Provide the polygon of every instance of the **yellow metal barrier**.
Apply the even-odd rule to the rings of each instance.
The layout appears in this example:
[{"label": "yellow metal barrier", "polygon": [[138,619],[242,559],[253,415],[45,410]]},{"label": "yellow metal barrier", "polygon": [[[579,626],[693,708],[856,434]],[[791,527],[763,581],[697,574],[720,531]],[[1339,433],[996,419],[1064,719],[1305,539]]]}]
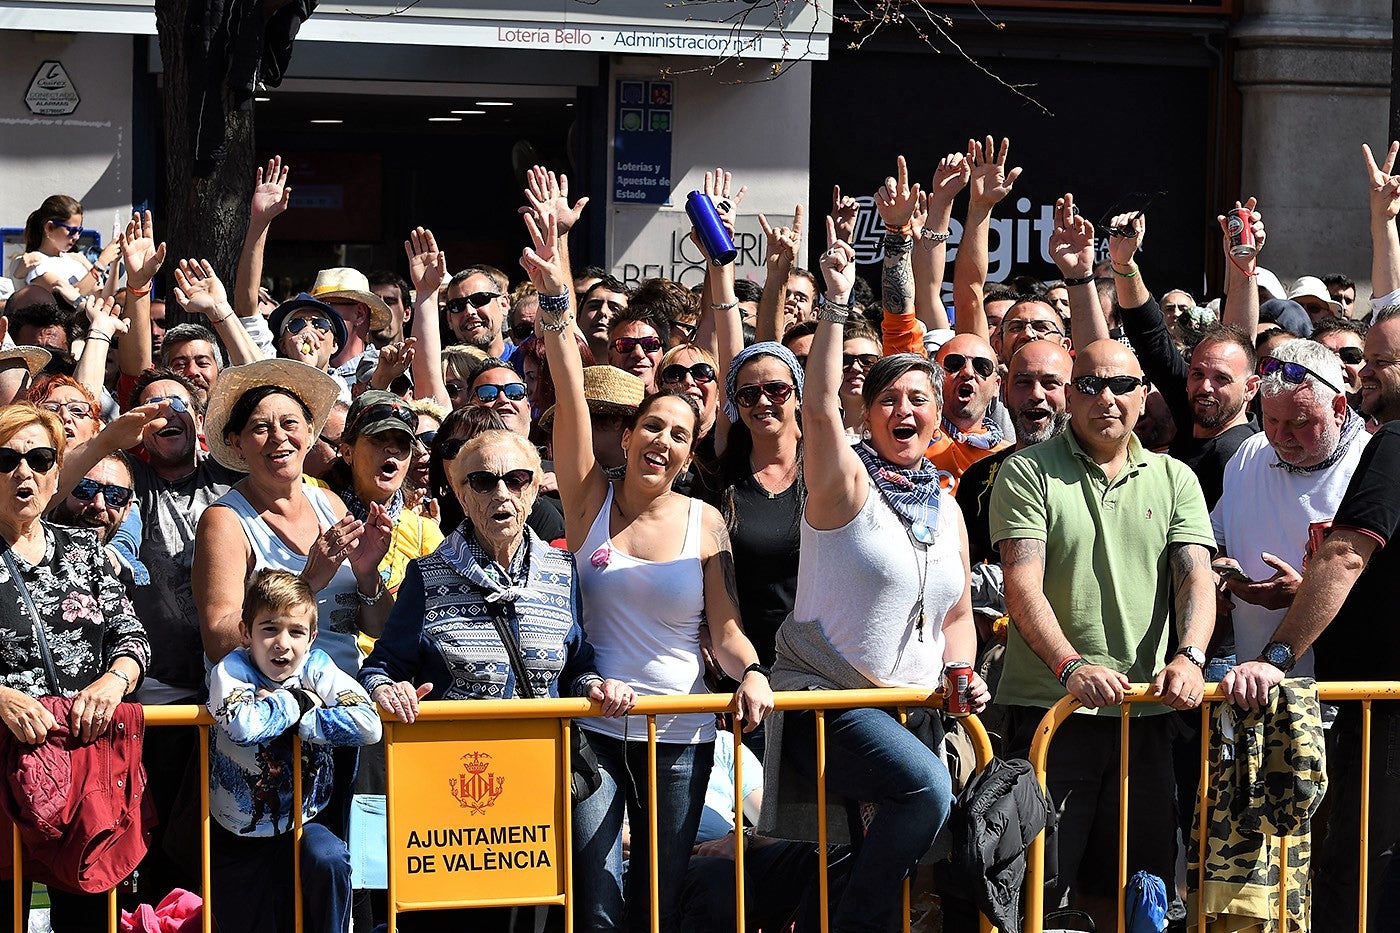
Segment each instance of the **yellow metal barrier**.
[{"label": "yellow metal barrier", "polygon": [[[1329,682],[1317,684],[1319,699],[1330,702],[1361,701],[1362,709],[1361,791],[1358,930],[1365,933],[1367,907],[1371,740],[1372,700],[1400,700],[1400,682]],[[1117,933],[1124,933],[1126,918],[1128,796],[1129,788],[1129,728],[1132,717],[1126,714],[1131,703],[1157,702],[1148,684],[1136,684],[1126,691],[1122,708],[1120,742],[1120,803],[1118,833],[1118,892]],[[1043,933],[1045,838],[1044,830],[1032,841],[1027,860],[1024,933]],[[1054,705],[1041,720],[1028,757],[1042,785],[1046,787],[1046,766],[1050,742],[1060,725],[1082,705],[1068,694]],[[1212,704],[1229,700],[1218,684],[1207,684],[1199,711],[1201,722],[1201,750],[1200,787],[1206,787],[1210,776],[1208,756]],[[1207,926],[1203,877],[1205,868],[1206,836],[1203,832],[1198,842],[1197,928],[1204,933]],[[1279,930],[1285,930],[1289,872],[1279,869]],[[1202,793],[1199,802],[1200,826],[1206,826],[1206,798]],[[1286,867],[1288,854],[1286,840],[1280,839],[1280,865]],[[1165,879],[1170,890],[1173,880]]]},{"label": "yellow metal barrier", "polygon": [[[562,757],[557,778],[566,795],[570,777],[568,730],[572,720],[598,715],[598,707],[583,698],[524,700],[427,702],[420,705],[418,724],[407,725],[385,718],[386,797],[395,795],[394,735],[418,728],[420,723],[559,720]],[[805,691],[775,694],[776,710],[816,710],[817,763],[818,849],[821,930],[829,930],[825,763],[826,711],[866,707],[898,709],[903,722],[906,708],[942,706],[941,697],[917,690],[884,689],[859,691]],[[639,698],[632,714],[647,716],[649,825],[652,858],[650,866],[651,930],[659,931],[656,789],[656,715],[733,712],[732,698],[722,695],[700,695]],[[209,730],[215,722],[204,706],[145,706],[147,727],[196,726],[199,730],[200,764],[201,859],[200,874],[204,895],[203,932],[211,933],[213,918],[210,899]],[[302,830],[300,739],[295,739],[293,773],[296,930],[301,931],[300,843]],[[735,892],[738,933],[744,933],[745,897],[742,793],[735,792]],[[572,903],[571,839],[572,821],[569,805],[564,805],[562,838],[564,897],[534,900],[530,903]],[[960,720],[973,743],[979,772],[991,760],[992,750],[987,733],[976,716]],[[14,830],[14,933],[24,933],[19,829]],[[399,910],[393,871],[389,872],[389,933],[396,933]],[[735,787],[743,787],[740,726],[728,736],[735,746]],[[115,890],[108,893],[108,933],[116,933],[119,922]],[[909,931],[909,881],[904,886],[903,930]],[[507,898],[495,904],[481,901],[477,906],[516,906],[523,902]],[[393,807],[388,809],[390,846],[394,838]],[[566,932],[574,930],[571,912],[565,911]],[[980,928],[987,933],[993,928],[984,916]]]}]

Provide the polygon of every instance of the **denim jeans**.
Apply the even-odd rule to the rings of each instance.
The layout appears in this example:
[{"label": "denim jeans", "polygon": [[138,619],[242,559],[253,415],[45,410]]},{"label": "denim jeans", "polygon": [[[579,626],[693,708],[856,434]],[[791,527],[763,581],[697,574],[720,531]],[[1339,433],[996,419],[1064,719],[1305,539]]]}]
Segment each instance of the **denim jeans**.
[{"label": "denim jeans", "polygon": [[[294,894],[292,880],[293,839],[291,832],[269,837],[244,837],[232,834],[215,822],[211,827],[211,876],[213,887],[211,904],[218,929],[253,933],[289,933],[293,928]],[[315,821],[304,825],[301,854],[304,930],[308,933],[343,933],[350,928],[351,914],[350,860],[346,844],[325,826]]]},{"label": "denim jeans", "polygon": [[[826,713],[827,791],[851,801],[876,803],[880,807],[858,847],[845,890],[835,910],[830,929],[836,933],[884,933],[896,929],[903,883],[949,816],[952,798],[950,774],[939,758],[888,711],[877,709],[850,709]],[[785,761],[807,779],[816,782],[815,717],[810,711],[785,713],[782,742]]]},{"label": "denim jeans", "polygon": [[[575,865],[575,929],[580,933],[650,930],[648,809],[647,792],[648,758],[646,742],[628,742],[590,732],[588,737],[603,773],[602,786],[574,809]],[[682,889],[703,806],[705,792],[713,762],[713,743],[686,745],[657,742],[657,854],[660,930],[666,933],[679,930]],[[624,805],[630,828],[630,862],[624,896],[621,836]]]}]

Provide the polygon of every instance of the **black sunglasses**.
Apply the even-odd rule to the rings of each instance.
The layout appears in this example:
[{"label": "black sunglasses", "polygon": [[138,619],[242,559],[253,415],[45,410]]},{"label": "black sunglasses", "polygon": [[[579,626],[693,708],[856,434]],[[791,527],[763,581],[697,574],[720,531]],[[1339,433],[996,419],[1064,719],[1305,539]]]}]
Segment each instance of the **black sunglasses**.
[{"label": "black sunglasses", "polygon": [[863,370],[869,370],[880,358],[878,354],[870,353],[856,354],[842,353],[842,365],[843,369],[848,369],[859,363]]},{"label": "black sunglasses", "polygon": [[1148,383],[1145,379],[1129,375],[1105,376],[1084,375],[1072,380],[1072,384],[1077,391],[1087,396],[1097,396],[1106,386],[1114,396],[1124,395]]},{"label": "black sunglasses", "polygon": [[478,494],[487,494],[495,491],[498,484],[503,481],[511,494],[519,494],[531,483],[535,476],[534,471],[522,468],[508,471],[504,474],[496,474],[489,471],[474,471],[466,475],[465,480],[472,491]]},{"label": "black sunglasses", "polygon": [[434,441],[438,432],[435,430],[430,430],[416,435],[416,441],[425,448],[430,447]]},{"label": "black sunglasses", "polygon": [[469,305],[476,310],[503,296],[499,292],[476,292],[465,296],[451,299],[446,303],[445,308],[448,313],[463,313]]},{"label": "black sunglasses", "polygon": [[468,439],[463,438],[448,438],[444,442],[440,447],[441,458],[444,462],[454,460]]},{"label": "black sunglasses", "polygon": [[1259,360],[1259,371],[1261,375],[1266,376],[1278,373],[1285,382],[1295,385],[1302,385],[1309,375],[1339,394],[1343,391],[1337,387],[1330,381],[1304,365],[1296,362],[1286,362],[1270,356]]},{"label": "black sunglasses", "polygon": [[943,357],[942,365],[946,373],[954,373],[962,370],[970,360],[975,373],[982,378],[988,378],[995,372],[996,364],[993,359],[982,357],[972,357],[957,353],[949,353]]},{"label": "black sunglasses", "polygon": [[84,502],[92,501],[99,492],[103,495],[105,503],[112,508],[119,509],[125,507],[133,495],[133,489],[112,484],[105,484],[89,478],[83,478],[76,484],[71,493],[74,498]]},{"label": "black sunglasses", "polygon": [[771,381],[759,384],[747,385],[740,388],[734,394],[735,401],[740,407],[749,408],[757,404],[761,396],[765,396],[778,405],[785,403],[794,391],[794,385],[779,381]]},{"label": "black sunglasses", "polygon": [[652,336],[644,337],[622,337],[614,339],[611,343],[611,347],[620,355],[630,355],[639,344],[645,353],[654,353],[661,350],[662,344],[659,338]]},{"label": "black sunglasses", "polygon": [[444,386],[449,396],[456,396],[466,391],[467,387],[466,383],[459,381],[447,381]]},{"label": "black sunglasses", "polygon": [[404,424],[411,436],[415,433],[417,424],[416,413],[406,406],[387,404],[377,404],[366,407],[347,427],[345,432],[355,435],[361,425],[371,424],[386,419],[394,419]]},{"label": "black sunglasses", "polygon": [[33,472],[41,474],[49,472],[56,464],[58,455],[54,447],[34,447],[23,453],[9,447],[0,447],[0,473],[7,474],[14,472],[22,459],[28,465]]},{"label": "black sunglasses", "polygon": [[1364,361],[1364,354],[1362,348],[1351,346],[1347,346],[1338,348],[1334,351],[1344,364],[1353,365],[1361,365]]},{"label": "black sunglasses", "polygon": [[284,332],[295,335],[301,332],[308,324],[323,333],[331,333],[333,329],[332,323],[320,315],[308,318],[295,318],[287,322],[284,327]]},{"label": "black sunglasses", "polygon": [[510,383],[503,386],[491,385],[485,385],[477,386],[473,391],[477,400],[483,403],[488,404],[495,402],[502,393],[508,400],[515,401],[523,400],[526,396],[526,386],[522,383]]},{"label": "black sunglasses", "polygon": [[697,325],[682,321],[676,320],[670,320],[670,325],[671,329],[679,333],[684,339],[688,341],[693,339],[698,329]]},{"label": "black sunglasses", "polygon": [[687,367],[682,364],[671,364],[663,369],[661,375],[663,384],[681,384],[688,373],[696,384],[706,384],[715,380],[716,374],[714,368],[707,363],[699,362]]}]

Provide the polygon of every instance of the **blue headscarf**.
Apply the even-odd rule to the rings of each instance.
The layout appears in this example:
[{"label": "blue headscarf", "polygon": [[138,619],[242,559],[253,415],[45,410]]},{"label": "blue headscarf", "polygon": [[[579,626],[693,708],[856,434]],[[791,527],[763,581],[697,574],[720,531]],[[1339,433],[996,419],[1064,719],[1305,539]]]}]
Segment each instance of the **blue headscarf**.
[{"label": "blue headscarf", "polygon": [[774,357],[787,366],[792,373],[797,401],[801,403],[804,384],[804,376],[802,367],[793,353],[781,343],[769,341],[752,344],[734,356],[725,377],[726,400],[724,412],[732,424],[740,421],[739,411],[734,401],[734,396],[737,389],[738,372],[744,364],[755,357],[765,355]]}]

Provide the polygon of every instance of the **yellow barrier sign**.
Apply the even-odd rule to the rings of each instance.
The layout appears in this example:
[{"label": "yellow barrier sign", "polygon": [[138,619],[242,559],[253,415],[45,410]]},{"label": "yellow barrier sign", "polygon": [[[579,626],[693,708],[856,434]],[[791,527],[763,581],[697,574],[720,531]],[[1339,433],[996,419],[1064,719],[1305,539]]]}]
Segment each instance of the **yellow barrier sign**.
[{"label": "yellow barrier sign", "polygon": [[508,902],[524,904],[554,901],[563,896],[566,865],[563,812],[569,790],[562,778],[565,751],[559,720],[425,722],[397,732],[388,754],[390,851],[394,898],[400,910]]}]

